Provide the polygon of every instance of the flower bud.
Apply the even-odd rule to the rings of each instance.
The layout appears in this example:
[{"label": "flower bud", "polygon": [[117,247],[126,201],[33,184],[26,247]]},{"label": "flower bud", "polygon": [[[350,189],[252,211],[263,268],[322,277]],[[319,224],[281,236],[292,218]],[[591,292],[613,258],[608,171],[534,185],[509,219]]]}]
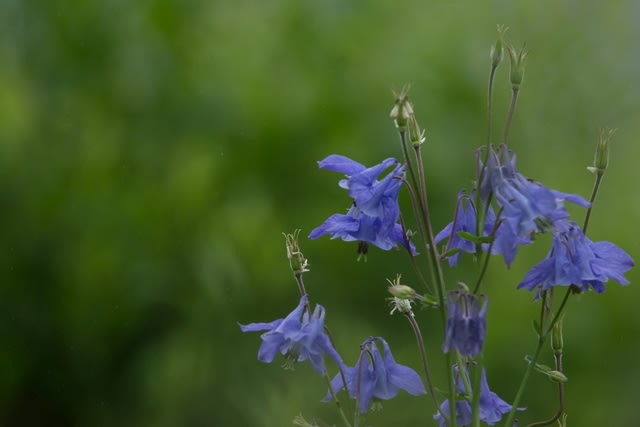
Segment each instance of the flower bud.
[{"label": "flower bud", "polygon": [[550,380],[557,383],[564,383],[568,381],[568,377],[561,372],[556,370],[552,370],[548,372],[547,373],[547,374]]},{"label": "flower bud", "polygon": [[408,87],[404,87],[400,94],[395,94],[395,102],[390,114],[391,119],[393,119],[395,124],[399,131],[404,132],[406,129],[409,119],[413,114],[413,107],[408,98]]},{"label": "flower bud", "polygon": [[290,266],[294,274],[298,275],[308,271],[308,262],[300,250],[298,241],[300,229],[296,229],[292,234],[287,234],[283,233],[285,240],[286,247],[287,251],[287,256],[289,260]]},{"label": "flower bud", "polygon": [[503,38],[508,28],[498,24],[498,38],[495,44],[491,48],[490,55],[491,65],[493,69],[496,69],[502,61],[504,56],[504,42]]},{"label": "flower bud", "polygon": [[520,51],[521,52],[516,52],[515,48],[510,44],[507,49],[510,59],[510,79],[513,89],[518,89],[522,83],[524,78],[526,61],[528,52],[524,46]]},{"label": "flower bud", "polygon": [[413,146],[418,146],[425,142],[426,138],[425,137],[425,131],[421,130],[415,118],[415,114],[410,114],[408,123],[409,131],[409,139]]},{"label": "flower bud", "polygon": [[587,169],[594,173],[598,173],[602,174],[607,169],[609,160],[609,147],[611,138],[617,129],[608,129],[610,130],[603,129],[601,133],[599,141],[597,145],[594,157],[594,162],[592,167],[588,167]]},{"label": "flower bud", "polygon": [[388,291],[392,296],[403,299],[411,299],[415,298],[416,294],[415,290],[409,286],[398,284],[393,284],[387,288]]}]

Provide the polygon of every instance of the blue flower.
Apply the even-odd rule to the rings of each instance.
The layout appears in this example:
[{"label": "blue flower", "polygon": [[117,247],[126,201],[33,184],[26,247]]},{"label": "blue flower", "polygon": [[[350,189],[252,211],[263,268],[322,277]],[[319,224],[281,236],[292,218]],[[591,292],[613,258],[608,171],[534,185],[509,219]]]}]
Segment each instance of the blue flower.
[{"label": "blue flower", "polygon": [[623,275],[635,265],[632,258],[624,251],[612,243],[604,241],[595,243],[588,239],[574,222],[564,222],[560,230],[554,236],[551,249],[546,258],[534,266],[527,274],[518,287],[530,290],[536,289],[538,293],[555,286],[577,286],[583,291],[588,291],[591,286],[597,294],[605,290],[604,284],[610,278],[623,285],[630,283]]},{"label": "blue flower", "polygon": [[258,353],[258,360],[270,364],[278,353],[283,354],[287,360],[286,367],[295,362],[301,362],[309,359],[316,370],[323,376],[326,371],[324,364],[324,354],[329,355],[339,366],[343,365],[342,359],[332,345],[324,330],[325,309],[321,306],[317,305],[312,315],[304,311],[308,300],[304,295],[298,305],[286,318],[267,323],[254,323],[247,325],[240,325],[242,332],[251,332],[267,330],[261,336],[263,342]]},{"label": "blue flower", "polygon": [[[369,168],[344,156],[338,155],[331,155],[319,162],[320,168],[343,173],[348,177],[339,181],[339,186],[347,190],[354,203],[347,214],[335,214],[328,218],[325,222],[310,233],[309,237],[313,239],[326,234],[347,241],[361,241],[371,243],[385,250],[395,247],[399,243],[407,247],[407,240],[398,221],[400,214],[398,203],[398,198],[404,172],[404,166],[395,159],[389,157],[379,164]],[[385,176],[381,180],[377,180],[383,172],[392,167],[394,168]],[[410,244],[411,251],[415,254],[415,248]]]},{"label": "blue flower", "polygon": [[[391,399],[397,395],[400,388],[415,396],[421,395],[426,393],[424,386],[420,377],[413,369],[396,363],[390,350],[388,343],[382,337],[371,337],[361,345],[362,353],[355,367],[342,366],[343,371],[350,397],[358,400],[358,407],[361,413],[366,413],[373,399],[386,400]],[[344,387],[342,376],[338,373],[331,382],[331,386],[336,393]],[[381,355],[375,341],[381,342],[384,348],[384,356]],[[325,398],[326,402],[331,398],[329,394]]]},{"label": "blue flower", "polygon": [[[475,243],[463,237],[459,236],[458,232],[465,232],[475,236],[477,215],[473,200],[473,193],[468,197],[462,190],[457,197],[455,219],[436,235],[434,242],[438,243],[448,237],[448,241],[445,251],[456,249],[460,251],[473,254],[477,251]],[[505,224],[508,220],[501,217],[500,221],[495,232],[493,244],[491,250],[491,255],[503,255],[506,265],[510,266],[516,255],[518,245],[531,243],[530,239],[517,236],[509,224]],[[497,217],[493,209],[489,204],[483,229],[483,237],[489,236],[495,230]],[[456,266],[459,259],[459,252],[448,257],[449,266]],[[481,248],[486,251],[490,244],[482,244]]]},{"label": "blue flower", "polygon": [[[391,231],[383,232],[383,224],[380,219],[366,215],[353,205],[346,215],[340,214],[335,214],[330,217],[322,224],[311,231],[308,238],[315,239],[326,234],[331,235],[331,239],[340,238],[344,241],[361,241],[370,243],[384,250],[388,250],[395,247],[400,244],[406,247],[408,239],[406,239],[402,228],[400,224],[395,224]],[[412,254],[415,254],[415,248],[413,243],[409,242],[409,246]]]},{"label": "blue flower", "polygon": [[[481,381],[479,406],[480,416],[480,420],[492,426],[501,420],[502,415],[510,412],[512,407],[493,392],[489,388],[486,377],[486,372],[483,367]],[[472,421],[472,407],[468,400],[457,400],[455,407],[456,421],[458,425],[469,425]],[[463,395],[467,394],[457,366],[455,368],[457,376],[457,391]],[[441,411],[448,416],[450,412],[450,406],[448,398],[440,406]],[[439,427],[446,427],[447,424],[439,411],[433,418],[440,421]],[[468,376],[466,369],[464,375]],[[518,410],[524,410],[519,407]]]},{"label": "blue flower", "polygon": [[[493,193],[497,202],[503,209],[502,216],[506,219],[505,223],[509,225],[515,235],[524,238],[528,238],[533,234],[547,231],[554,228],[556,222],[565,220],[570,216],[562,204],[566,200],[584,207],[589,207],[590,203],[580,196],[572,194],[568,194],[549,189],[540,183],[529,180],[518,172],[515,165],[515,153],[510,157],[509,152],[505,145],[502,145],[499,154],[492,149],[489,153],[485,173],[480,190],[482,199],[487,200],[490,193]],[[501,163],[499,158],[500,154],[503,158]]]},{"label": "blue flower", "polygon": [[[436,245],[446,238],[448,239],[445,251],[457,249],[463,252],[474,254],[476,251],[476,247],[475,243],[458,235],[459,232],[465,232],[475,236],[476,232],[476,211],[473,203],[468,196],[466,196],[464,191],[460,191],[457,196],[457,200],[454,220],[451,222],[434,237]],[[461,254],[459,252],[448,257],[448,262],[450,266],[456,266]]]},{"label": "blue flower", "polygon": [[451,291],[448,296],[448,319],[446,325],[446,332],[445,341],[443,345],[443,351],[446,353],[453,349],[458,351],[461,355],[473,357],[481,352],[486,336],[486,314],[488,302],[488,298],[485,296],[481,308],[479,305],[479,298],[475,295],[470,293],[459,291]]}]

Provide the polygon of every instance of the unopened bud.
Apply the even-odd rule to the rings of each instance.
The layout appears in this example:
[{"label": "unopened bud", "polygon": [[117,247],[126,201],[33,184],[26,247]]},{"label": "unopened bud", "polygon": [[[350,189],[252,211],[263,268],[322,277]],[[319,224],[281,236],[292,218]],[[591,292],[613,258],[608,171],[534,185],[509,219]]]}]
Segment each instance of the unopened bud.
[{"label": "unopened bud", "polygon": [[425,142],[426,138],[425,137],[425,131],[421,130],[415,118],[414,114],[411,114],[409,118],[408,124],[409,132],[409,139],[413,146],[418,146]]},{"label": "unopened bud", "polygon": [[502,25],[498,25],[498,38],[495,44],[491,47],[490,56],[491,64],[493,69],[496,69],[502,61],[504,56],[504,35],[508,29]]},{"label": "unopened bud", "polygon": [[568,381],[568,377],[561,372],[556,370],[552,370],[548,372],[547,373],[547,374],[550,380],[557,383],[564,383]]},{"label": "unopened bud", "polygon": [[414,289],[408,286],[399,284],[395,284],[386,288],[390,294],[395,297],[405,299],[412,299],[415,297],[416,293]]},{"label": "unopened bud", "polygon": [[563,330],[562,319],[559,319],[554,325],[552,330],[551,339],[551,346],[553,351],[557,354],[561,354],[563,349]]},{"label": "unopened bud", "polygon": [[611,139],[613,135],[616,131],[616,129],[603,129],[601,133],[600,138],[597,145],[594,157],[594,162],[592,167],[588,167],[587,169],[594,173],[598,173],[602,174],[607,169],[609,160],[609,147]]},{"label": "unopened bud", "polygon": [[294,274],[301,274],[308,271],[308,262],[300,250],[298,241],[300,229],[296,229],[292,234],[287,234],[283,233],[285,240],[286,247],[287,251],[287,256],[289,260],[290,266]]},{"label": "unopened bud", "polygon": [[510,44],[507,49],[510,59],[510,79],[513,89],[518,89],[522,83],[524,78],[526,61],[528,52],[524,46],[520,51],[521,52],[516,52],[515,48]]},{"label": "unopened bud", "polygon": [[404,87],[400,94],[395,94],[395,102],[390,114],[391,119],[393,119],[395,124],[399,131],[404,132],[406,129],[409,119],[413,114],[413,107],[408,98],[408,87]]}]

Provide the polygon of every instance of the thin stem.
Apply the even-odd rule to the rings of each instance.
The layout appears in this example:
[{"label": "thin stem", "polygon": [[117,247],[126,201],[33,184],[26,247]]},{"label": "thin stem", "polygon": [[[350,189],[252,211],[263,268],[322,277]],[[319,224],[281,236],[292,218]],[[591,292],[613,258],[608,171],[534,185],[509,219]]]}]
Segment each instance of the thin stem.
[{"label": "thin stem", "polygon": [[[457,427],[457,422],[455,409],[456,407],[456,389],[455,374],[452,363],[451,356],[450,352],[446,354],[445,359],[448,371],[449,387],[449,409],[450,415],[449,419],[450,423],[450,427]],[[446,425],[449,426],[449,424]]]},{"label": "thin stem", "polygon": [[495,235],[497,230],[501,223],[500,218],[503,208],[501,208],[496,217],[496,220],[493,228],[490,234],[491,240],[486,252],[484,262],[478,278],[475,285],[473,290],[473,294],[477,294],[479,290],[480,286],[488,268],[489,262],[491,257],[491,253],[495,240]]},{"label": "thin stem", "polygon": [[402,233],[404,237],[405,243],[407,246],[406,248],[409,255],[409,261],[411,265],[418,276],[418,278],[425,288],[430,294],[434,292],[429,288],[429,284],[422,273],[416,262],[415,256],[411,252],[411,243],[407,237],[407,229],[405,225],[404,219],[401,212],[400,217],[400,224],[402,227]]},{"label": "thin stem", "polygon": [[[301,297],[303,297],[307,295],[302,276],[302,273],[296,273],[295,272],[294,277],[298,286]],[[311,317],[312,313],[308,299],[305,303],[305,307],[308,314]]]},{"label": "thin stem", "polygon": [[512,95],[511,102],[507,117],[506,119],[502,137],[502,143],[506,145],[508,137],[511,124],[517,101],[519,90],[517,87],[512,87]]},{"label": "thin stem", "polygon": [[587,210],[583,227],[582,231],[586,236],[586,233],[590,218],[593,207],[593,204],[595,200],[603,177],[603,173],[598,171],[596,174],[596,177],[592,191],[590,199],[591,206]]},{"label": "thin stem", "polygon": [[[440,312],[443,330],[446,326],[446,314],[444,296],[446,290],[441,261],[439,258],[437,248],[435,245],[432,227],[430,219],[423,162],[422,159],[420,145],[414,145],[415,156],[418,169],[420,189],[420,199],[422,203],[423,217],[424,224],[428,241],[428,257],[433,268],[435,268],[436,284],[435,288],[440,308]],[[450,412],[449,427],[457,427],[455,412],[456,393],[455,386],[455,378],[452,366],[450,353],[447,353],[445,359],[448,377]]]},{"label": "thin stem", "polygon": [[[523,377],[515,398],[514,398],[512,410],[509,414],[505,423],[505,427],[512,427],[516,411],[530,374],[537,361],[543,346],[549,334],[552,331],[555,324],[563,314],[569,296],[571,292],[571,288],[568,288],[558,310],[546,330],[544,330],[544,315],[542,314],[540,325],[541,329],[537,347],[533,358],[531,359]],[[545,312],[545,302],[543,299],[542,307],[542,311]],[[546,298],[545,293],[542,298]]]},{"label": "thin stem", "polygon": [[487,146],[491,145],[492,137],[492,132],[493,110],[493,86],[495,74],[497,66],[492,65],[489,77],[488,88],[488,98],[487,102],[488,112],[488,127]]},{"label": "thin stem", "polygon": [[[409,176],[411,180],[411,183],[416,190],[419,189],[417,178],[412,165],[411,158],[410,158],[407,145],[406,134],[403,130],[398,133],[400,134],[401,146],[405,163],[407,166],[407,171]],[[420,205],[420,209],[422,210],[422,205]]]},{"label": "thin stem", "polygon": [[[441,308],[444,307],[444,294],[446,290],[442,268],[434,238],[429,212],[425,178],[424,172],[424,168],[421,155],[420,145],[415,145],[414,147],[419,176],[420,192],[420,199],[422,203],[423,217],[424,224],[428,241],[428,246],[429,256],[432,262],[436,272],[436,288]],[[442,310],[443,320],[443,328],[446,323],[444,315],[444,310]]]},{"label": "thin stem", "polygon": [[415,335],[424,369],[425,371],[425,376],[429,393],[436,409],[442,415],[444,419],[448,421],[448,417],[441,409],[436,397],[431,376],[426,352],[422,335],[419,326],[415,320],[413,312],[404,313],[405,315],[411,325]]},{"label": "thin stem", "polygon": [[328,385],[329,391],[332,397],[332,398],[335,402],[342,419],[346,427],[351,427],[351,424],[345,414],[343,410],[335,392],[332,387],[331,380],[328,375],[327,371],[325,369],[325,372],[324,377]]},{"label": "thin stem", "polygon": [[[564,411],[564,383],[560,382],[558,385],[558,393],[559,405],[558,409],[554,415],[550,418],[546,420],[541,421],[530,424],[526,427],[539,427],[548,425],[553,423],[560,418]],[[556,370],[562,373],[562,353],[556,353],[554,354]]]},{"label": "thin stem", "polygon": [[512,408],[508,415],[505,423],[505,427],[512,427],[516,412],[521,398],[525,388],[530,375],[537,361],[542,349],[544,343],[544,339],[539,339],[537,347],[533,357],[530,361],[524,374],[517,392],[512,404]]},{"label": "thin stem", "polygon": [[[411,203],[418,226],[418,230],[422,241],[426,251],[429,252],[429,249],[426,231],[424,228],[424,226],[420,220],[421,217],[418,211],[418,202],[415,193],[413,189],[404,178],[405,187],[408,191]],[[432,281],[435,283],[436,279],[432,263],[431,258],[428,258],[429,266],[429,272],[430,272]],[[413,257],[411,256],[413,262]]]},{"label": "thin stem", "polygon": [[474,376],[473,393],[472,404],[472,427],[480,427],[480,393],[482,373],[484,357],[481,351],[476,358],[477,365],[476,370]]}]

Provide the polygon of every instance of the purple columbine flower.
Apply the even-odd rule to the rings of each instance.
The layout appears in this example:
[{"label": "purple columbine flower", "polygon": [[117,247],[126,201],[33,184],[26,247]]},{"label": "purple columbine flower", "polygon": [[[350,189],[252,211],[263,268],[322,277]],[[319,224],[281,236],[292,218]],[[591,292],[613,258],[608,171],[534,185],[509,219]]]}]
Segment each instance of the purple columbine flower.
[{"label": "purple columbine flower", "polygon": [[480,308],[478,296],[464,291],[451,291],[448,296],[448,318],[446,326],[446,332],[445,341],[443,345],[443,351],[446,353],[453,349],[458,351],[458,353],[464,356],[474,357],[481,352],[486,336],[486,314],[488,302],[488,298],[483,296],[483,302]]},{"label": "purple columbine flower", "polygon": [[[358,400],[358,407],[361,413],[367,412],[373,399],[388,400],[396,396],[401,388],[415,397],[426,393],[424,386],[420,377],[413,369],[396,363],[390,350],[388,343],[381,337],[370,337],[361,346],[361,355],[355,367],[342,366],[350,397]],[[336,393],[344,387],[341,375],[337,374],[331,382],[331,386]],[[384,348],[384,357],[380,353],[375,342],[381,342]],[[327,394],[325,401],[331,400],[331,395]]]},{"label": "purple columbine flower", "polygon": [[384,227],[382,221],[377,218],[368,216],[353,205],[346,215],[340,214],[335,214],[329,217],[324,223],[317,227],[309,234],[309,238],[314,239],[326,234],[331,235],[332,239],[339,238],[345,241],[360,241],[370,243],[384,250],[388,250],[395,247],[399,244],[406,247],[408,242],[412,254],[415,254],[415,246],[404,235],[403,229],[400,224],[395,224],[391,231],[383,232]]},{"label": "purple columbine flower", "polygon": [[583,291],[588,291],[591,286],[597,294],[605,290],[604,284],[610,278],[623,285],[630,283],[623,275],[635,265],[632,258],[623,250],[612,243],[604,241],[595,243],[588,239],[574,222],[564,222],[560,231],[555,233],[550,251],[545,259],[532,267],[518,287],[530,290],[536,289],[538,293],[555,286],[577,286]]},{"label": "purple columbine flower", "polygon": [[[465,194],[464,189],[458,193],[454,220],[451,222],[435,236],[435,243],[438,244],[447,237],[448,240],[445,251],[457,249],[462,252],[470,253],[472,254],[476,252],[476,243],[459,236],[458,232],[465,232],[475,236],[476,232],[476,211],[472,200]],[[448,262],[450,266],[455,266],[459,260],[460,254],[459,252],[448,257]]]},{"label": "purple columbine flower", "polygon": [[[500,421],[503,415],[510,412],[512,407],[493,392],[489,388],[486,377],[486,372],[483,367],[481,380],[479,410],[480,412],[480,420],[489,425],[493,425]],[[472,422],[472,408],[469,400],[457,400],[455,407],[456,421],[458,425],[470,425]],[[467,394],[457,365],[455,368],[457,376],[456,388],[459,393],[463,394]],[[450,406],[448,398],[441,404],[440,408],[443,413],[449,416]],[[446,427],[447,424],[439,411],[434,417],[439,423],[439,427]],[[469,376],[466,368],[464,375]],[[517,410],[524,410],[522,407]]]},{"label": "purple columbine flower", "polygon": [[[477,214],[473,200],[473,193],[468,196],[462,191],[458,193],[455,216],[454,220],[436,235],[435,242],[439,243],[447,237],[446,251],[457,249],[461,252],[476,253],[476,244],[470,240],[460,236],[460,232],[476,235],[476,226]],[[503,255],[506,265],[510,266],[514,259],[517,252],[517,246],[530,243],[530,240],[517,236],[510,226],[504,224],[505,219],[501,219],[495,231],[494,240],[491,250],[491,255]],[[490,205],[487,212],[481,237],[487,237],[495,230],[497,217]],[[459,260],[460,252],[448,257],[449,266],[455,266]],[[485,243],[480,246],[485,251],[489,249],[489,244]]]},{"label": "purple columbine flower", "polygon": [[[510,154],[506,146],[502,145],[498,153],[492,149],[489,153],[485,173],[480,189],[482,199],[486,201],[492,192],[496,200],[503,209],[502,217],[506,219],[505,223],[512,227],[513,233],[517,236],[527,239],[534,234],[554,229],[556,222],[565,220],[570,216],[562,204],[566,200],[584,207],[589,207],[590,203],[578,195],[563,193],[549,189],[539,182],[529,180],[518,172],[515,165],[516,156]],[[498,159],[502,154],[502,162]]]},{"label": "purple columbine flower", "polygon": [[301,298],[297,307],[284,319],[278,319],[269,323],[254,323],[246,325],[240,325],[242,332],[251,332],[267,330],[261,336],[263,342],[258,353],[258,360],[270,364],[278,353],[283,354],[287,360],[284,366],[289,367],[292,363],[310,360],[313,366],[321,375],[325,375],[324,354],[329,355],[339,366],[343,365],[342,359],[332,345],[324,330],[325,309],[317,304],[311,316],[304,310],[308,300],[306,295]]},{"label": "purple columbine flower", "polygon": [[[339,181],[339,186],[348,190],[354,204],[346,214],[335,214],[330,217],[321,225],[313,230],[309,236],[312,240],[326,234],[347,241],[361,241],[373,244],[385,250],[395,247],[399,243],[407,247],[407,240],[398,221],[400,213],[398,198],[404,172],[404,166],[395,159],[389,157],[379,164],[369,168],[344,156],[338,155],[331,155],[319,162],[320,168],[343,173],[348,177]],[[381,180],[377,180],[383,172],[392,167],[394,168],[385,176]],[[415,248],[410,244],[411,251],[415,254]]]}]

